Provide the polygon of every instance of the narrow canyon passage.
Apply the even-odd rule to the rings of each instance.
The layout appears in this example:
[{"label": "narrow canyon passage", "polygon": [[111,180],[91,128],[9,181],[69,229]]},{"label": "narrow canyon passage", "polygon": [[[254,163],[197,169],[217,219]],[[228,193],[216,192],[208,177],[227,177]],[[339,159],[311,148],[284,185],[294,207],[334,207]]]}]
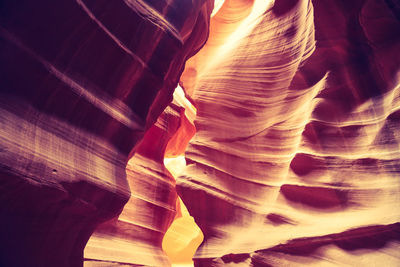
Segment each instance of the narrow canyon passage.
[{"label": "narrow canyon passage", "polygon": [[22,1],[2,0],[0,7],[0,266],[11,267],[184,266],[212,267],[225,266],[398,266],[400,261],[400,3],[393,0],[119,0],[58,0]]}]

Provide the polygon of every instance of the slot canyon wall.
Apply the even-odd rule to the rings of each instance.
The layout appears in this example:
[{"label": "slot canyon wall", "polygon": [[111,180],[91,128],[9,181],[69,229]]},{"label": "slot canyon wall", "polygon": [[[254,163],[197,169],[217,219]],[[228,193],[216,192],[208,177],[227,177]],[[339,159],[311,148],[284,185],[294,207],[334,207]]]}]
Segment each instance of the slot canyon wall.
[{"label": "slot canyon wall", "polygon": [[[83,248],[98,225],[119,215],[131,194],[125,170],[128,161],[146,131],[152,131],[152,126],[158,117],[169,104],[186,60],[198,51],[207,39],[209,19],[213,6],[213,1],[165,1],[119,0],[115,1],[67,0],[13,1],[0,1],[0,78],[1,82],[0,113],[1,132],[0,167],[0,266],[42,267],[83,266]],[[167,227],[168,221],[159,224],[153,227]],[[155,242],[149,231],[149,243]],[[170,197],[172,201],[176,195],[175,190]],[[134,169],[133,176],[142,169]],[[162,193],[161,189],[154,194]]]},{"label": "slot canyon wall", "polygon": [[[162,249],[163,238],[172,222],[181,216],[178,194],[204,235],[204,240],[193,257],[195,266],[396,266],[400,264],[400,53],[400,4],[393,0],[360,0],[346,1],[312,0],[193,0],[130,0],[22,1],[2,0],[0,4],[0,133],[0,266],[170,266],[170,261]],[[175,178],[164,164],[164,157],[174,157],[184,154],[187,164]]]}]

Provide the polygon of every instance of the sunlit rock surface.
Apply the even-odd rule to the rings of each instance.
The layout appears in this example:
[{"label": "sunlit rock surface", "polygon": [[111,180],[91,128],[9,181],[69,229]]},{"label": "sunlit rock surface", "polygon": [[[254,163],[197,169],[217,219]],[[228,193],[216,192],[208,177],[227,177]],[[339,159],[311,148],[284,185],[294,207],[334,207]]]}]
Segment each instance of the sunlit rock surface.
[{"label": "sunlit rock surface", "polygon": [[211,20],[209,40],[203,49],[187,63],[180,83],[194,100],[197,112],[195,123],[197,131],[186,152],[187,167],[177,181],[178,193],[204,234],[204,241],[194,256],[195,266],[282,266],[303,265],[396,266],[400,264],[400,119],[400,40],[399,5],[396,1],[364,0],[356,1],[300,0],[252,1],[226,0]]},{"label": "sunlit rock surface", "polygon": [[[170,102],[186,59],[194,54],[206,41],[209,19],[213,5],[212,1],[168,1],[135,0],[97,1],[87,0],[65,1],[22,1],[5,0],[0,2],[0,140],[0,266],[82,266],[83,250],[88,239],[97,225],[118,215],[131,195],[125,173],[126,164],[135,146]],[[161,237],[154,237],[159,228],[165,231],[174,214],[160,215],[168,207],[160,208],[159,222],[152,222],[153,231],[146,228],[147,233],[133,230],[131,235],[123,236],[124,240],[135,237],[136,244],[145,239],[141,248],[157,242],[161,245]],[[156,206],[142,211],[127,211],[120,216],[122,228],[131,221],[138,222],[150,212],[158,213]],[[133,194],[139,189],[141,195],[151,192],[158,197],[157,185],[150,184],[147,192],[144,183],[132,189]],[[128,169],[129,180],[145,178],[146,174],[141,168]],[[176,194],[171,181],[171,193],[166,205],[173,204]],[[123,255],[106,254],[104,258],[135,257]],[[120,232],[115,232],[116,246],[118,246]],[[130,203],[140,199],[131,197]],[[140,175],[132,179],[130,175]]]},{"label": "sunlit rock surface", "polygon": [[99,226],[89,240],[85,249],[85,266],[95,266],[99,264],[112,265],[133,264],[143,266],[169,266],[170,262],[162,249],[162,242],[165,233],[176,216],[177,198],[175,187],[175,180],[164,164],[164,157],[182,154],[187,144],[194,133],[194,127],[185,115],[187,113],[189,118],[194,116],[189,107],[185,111],[185,104],[192,106],[184,97],[182,89],[178,87],[174,94],[174,101],[165,109],[156,122],[146,133],[137,148],[134,156],[129,160],[126,171],[131,193],[130,198],[118,219],[109,221]]}]

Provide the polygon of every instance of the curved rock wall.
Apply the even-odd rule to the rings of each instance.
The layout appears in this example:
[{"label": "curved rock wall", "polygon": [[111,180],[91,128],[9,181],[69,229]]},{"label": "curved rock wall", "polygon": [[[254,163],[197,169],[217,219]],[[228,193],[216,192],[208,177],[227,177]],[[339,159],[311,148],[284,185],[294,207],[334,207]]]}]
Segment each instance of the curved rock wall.
[{"label": "curved rock wall", "polygon": [[188,62],[181,83],[191,95],[198,110],[195,124],[197,131],[186,152],[187,167],[177,181],[178,193],[204,234],[204,241],[195,255],[195,266],[224,266],[231,263],[237,266],[275,266],[304,264],[311,265],[330,264],[349,265],[381,263],[392,267],[399,263],[399,225],[400,129],[400,62],[399,5],[391,1],[369,0],[352,1],[296,0],[277,0],[268,4],[264,1],[251,1],[227,0],[211,20],[209,41],[199,53]]},{"label": "curved rock wall", "polygon": [[137,0],[97,1],[87,0],[65,1],[4,1],[0,2],[0,131],[1,135],[0,166],[0,266],[83,266],[83,247],[97,225],[119,214],[130,196],[125,170],[129,155],[171,100],[185,61],[199,49],[206,41],[209,18],[213,6],[212,1],[167,1]]}]

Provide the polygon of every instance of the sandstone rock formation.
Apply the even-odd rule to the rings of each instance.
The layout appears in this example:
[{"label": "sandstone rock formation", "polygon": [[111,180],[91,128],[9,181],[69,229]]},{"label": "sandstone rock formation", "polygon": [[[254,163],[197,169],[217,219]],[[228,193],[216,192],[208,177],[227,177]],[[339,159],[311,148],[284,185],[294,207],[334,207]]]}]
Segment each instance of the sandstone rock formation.
[{"label": "sandstone rock formation", "polygon": [[[214,0],[126,0],[24,1],[2,0],[0,6],[0,266],[82,266],[85,256],[85,266],[169,266],[170,262],[162,250],[163,237],[174,219],[180,218],[178,194],[204,234],[204,240],[194,256],[195,266],[373,266],[396,266],[400,264],[400,87],[400,4],[393,0]],[[185,151],[187,165],[176,181],[164,165],[165,157],[180,156]],[[182,92],[172,96],[178,82],[197,109],[196,119]],[[195,128],[197,132],[186,149]]]},{"label": "sandstone rock formation", "polygon": [[181,83],[191,95],[197,108],[195,124],[197,131],[186,152],[187,167],[177,182],[178,193],[204,234],[204,241],[195,255],[195,266],[262,266],[331,265],[370,266],[377,263],[387,266],[397,266],[400,261],[400,210],[398,206],[400,198],[400,134],[400,38],[399,5],[391,1],[369,0],[350,1],[298,0],[277,0],[268,4],[264,1],[227,0],[211,20],[209,41],[199,53],[188,61]]},{"label": "sandstone rock formation", "polygon": [[212,1],[127,0],[107,1],[78,0],[73,1],[21,1],[6,0],[0,2],[0,78],[1,82],[0,113],[0,145],[0,266],[83,266],[83,250],[88,239],[97,225],[118,215],[131,195],[125,173],[126,163],[135,146],[170,102],[186,59],[197,51],[206,41],[209,18],[213,5]]}]

